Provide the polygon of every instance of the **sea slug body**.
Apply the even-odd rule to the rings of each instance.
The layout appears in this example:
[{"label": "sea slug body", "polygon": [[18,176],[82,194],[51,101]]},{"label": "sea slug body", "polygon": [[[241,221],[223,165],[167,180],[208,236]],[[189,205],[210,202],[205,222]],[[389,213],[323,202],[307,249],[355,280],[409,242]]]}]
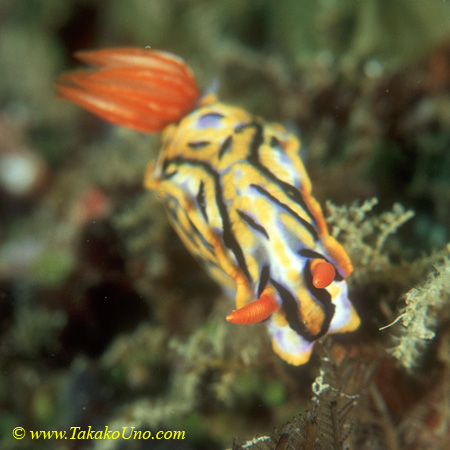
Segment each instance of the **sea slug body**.
[{"label": "sea slug body", "polygon": [[238,324],[248,324],[264,321],[271,335],[274,350],[281,358],[294,365],[304,364],[309,360],[315,341],[325,334],[352,331],[358,327],[360,320],[348,297],[346,278],[353,270],[349,257],[343,248],[328,232],[320,206],[311,194],[311,183],[299,154],[300,141],[280,124],[267,122],[239,108],[220,103],[212,94],[202,97],[191,71],[183,61],[170,54],[149,49],[128,49],[124,48],[81,53],[80,58],[98,68],[64,75],[59,79],[58,87],[60,95],[75,102],[114,123],[149,133],[162,131],[162,147],[157,161],[149,164],[145,176],[145,186],[158,192],[168,212],[172,225],[187,248],[214,279],[223,286],[236,292],[236,310],[227,316],[228,321]]}]

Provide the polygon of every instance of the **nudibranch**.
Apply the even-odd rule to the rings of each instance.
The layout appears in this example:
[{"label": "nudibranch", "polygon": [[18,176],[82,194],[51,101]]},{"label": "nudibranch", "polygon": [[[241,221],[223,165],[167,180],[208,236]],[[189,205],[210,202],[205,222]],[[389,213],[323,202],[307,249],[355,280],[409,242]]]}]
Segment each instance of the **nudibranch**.
[{"label": "nudibranch", "polygon": [[185,245],[211,276],[225,288],[235,293],[236,309],[225,318],[235,324],[265,323],[271,335],[274,351],[287,362],[296,365],[304,364],[309,360],[315,341],[326,334],[354,331],[361,322],[348,297],[346,278],[354,269],[343,247],[329,234],[320,206],[311,193],[311,183],[299,155],[300,141],[278,123],[270,123],[239,108],[223,104],[212,94],[202,96],[191,71],[184,61],[168,53],[149,49],[121,48],[77,53],[79,59],[97,67],[62,75],[57,82],[59,95],[74,102],[113,123],[146,133],[162,132],[162,148],[156,162],[149,164],[145,176],[145,186],[158,192],[167,210],[171,223]]}]

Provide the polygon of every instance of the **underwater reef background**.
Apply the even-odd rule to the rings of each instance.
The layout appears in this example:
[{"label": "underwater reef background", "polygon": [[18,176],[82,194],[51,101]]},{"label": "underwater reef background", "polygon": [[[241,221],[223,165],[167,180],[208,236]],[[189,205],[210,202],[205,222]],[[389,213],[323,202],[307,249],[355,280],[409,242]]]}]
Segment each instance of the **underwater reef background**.
[{"label": "underwater reef background", "polygon": [[[65,449],[295,450],[300,449],[446,449],[450,440],[450,47],[450,2],[446,0],[279,0],[110,0],[2,0],[0,7],[0,448],[8,450],[56,448]],[[205,91],[217,84],[220,100],[284,124],[300,135],[304,161],[333,235],[345,246],[356,269],[349,279],[350,297],[363,321],[358,332],[321,339],[309,364],[299,367],[288,366],[273,353],[263,325],[236,327],[223,319],[234,305],[197,265],[171,229],[158,197],[141,186],[146,164],[158,154],[160,139],[115,127],[55,97],[54,81],[60,73],[78,66],[73,52],[107,47],[148,46],[177,54],[188,62]],[[89,430],[98,430],[185,430],[184,440],[30,440],[30,430]],[[22,439],[13,439],[12,429],[23,426],[27,435]]]}]

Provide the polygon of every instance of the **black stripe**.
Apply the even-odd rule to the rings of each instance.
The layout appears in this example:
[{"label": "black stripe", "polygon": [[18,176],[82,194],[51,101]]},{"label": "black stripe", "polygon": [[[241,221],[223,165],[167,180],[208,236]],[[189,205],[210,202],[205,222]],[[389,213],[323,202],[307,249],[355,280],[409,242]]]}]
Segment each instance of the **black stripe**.
[{"label": "black stripe", "polygon": [[[322,259],[334,265],[335,264],[323,255],[319,253],[309,249],[304,248],[304,249],[299,250],[297,253],[301,256],[306,258],[317,259]],[[336,274],[334,280],[337,281],[342,281],[344,278],[341,276],[335,266],[335,268]]]},{"label": "black stripe", "polygon": [[268,282],[270,277],[270,266],[268,265],[264,265],[262,269],[260,274],[258,288],[257,292],[258,298],[260,297]]},{"label": "black stripe", "polygon": [[292,293],[283,286],[271,278],[270,283],[274,286],[281,298],[287,321],[290,327],[291,328],[307,340],[311,342],[318,338],[311,334],[304,324],[302,320],[299,316],[299,308],[296,300]]},{"label": "black stripe", "polygon": [[166,208],[172,219],[181,230],[183,230],[184,234],[191,243],[195,246],[197,245],[197,241],[196,241],[192,232],[183,225],[180,221],[178,217],[178,211],[180,207],[177,201],[177,206],[173,205],[165,204]]},{"label": "black stripe", "polygon": [[254,125],[253,123],[241,122],[243,123],[238,123],[234,128],[234,132],[239,134],[240,133],[247,128],[255,126]]},{"label": "black stripe", "polygon": [[240,210],[236,210],[239,215],[249,226],[265,236],[269,240],[269,236],[267,232],[264,227],[256,222],[248,215],[242,211]]},{"label": "black stripe", "polygon": [[315,223],[315,219],[298,189],[275,176],[271,171],[260,162],[259,157],[259,148],[264,142],[264,129],[262,125],[255,122],[249,124],[255,127],[255,134],[252,140],[250,152],[247,161],[261,171],[265,176],[271,180],[292,200],[302,207],[313,223]]},{"label": "black stripe", "polygon": [[249,185],[255,189],[263,195],[268,198],[273,202],[277,204],[287,211],[303,225],[310,233],[317,242],[318,238],[318,234],[314,226],[301,217],[287,205],[283,203],[263,188],[261,186],[251,183],[253,184]]},{"label": "black stripe", "polygon": [[335,309],[335,305],[331,303],[331,296],[326,290],[314,288],[310,282],[312,288],[321,291],[326,291],[320,294],[324,303],[319,300],[325,312],[325,319],[318,333],[313,335],[306,327],[300,314],[299,306],[293,294],[283,286],[270,278],[270,282],[278,292],[281,298],[287,321],[290,327],[307,340],[311,342],[325,335],[329,328]]},{"label": "black stripe", "polygon": [[252,139],[250,146],[250,154],[248,158],[248,162],[254,162],[251,160],[256,159],[256,164],[259,168],[263,168],[265,166],[260,165],[259,158],[259,147],[263,144],[264,140],[263,126],[255,122],[251,124],[255,127],[255,133]]},{"label": "black stripe", "polygon": [[232,148],[232,136],[230,135],[222,142],[219,148],[218,157],[219,161],[225,153]]},{"label": "black stripe", "polygon": [[[313,223],[315,223],[315,219],[308,207],[301,194],[298,189],[291,185],[279,179],[268,169],[261,164],[256,165],[262,173],[268,178],[272,180],[291,200],[299,205],[305,212],[310,218]],[[251,163],[255,165],[254,161]],[[251,162],[250,159],[249,157],[249,162]]]},{"label": "black stripe", "polygon": [[214,180],[215,194],[215,198],[219,213],[222,220],[222,227],[223,231],[222,238],[225,245],[228,248],[233,252],[239,267],[244,274],[249,280],[251,279],[244,255],[243,251],[232,231],[231,225],[226,204],[223,198],[222,192],[222,188],[220,180],[220,175],[207,163],[200,161],[178,157],[172,158],[174,159],[164,161],[164,165],[167,167],[170,163],[179,166],[188,165],[200,167],[206,171]]},{"label": "black stripe", "polygon": [[206,202],[204,188],[204,182],[202,181],[201,180],[198,193],[196,198],[198,206],[207,224],[208,222],[209,224],[208,217],[206,207]]},{"label": "black stripe", "polygon": [[170,172],[167,172],[168,167],[169,165],[169,161],[166,159],[165,158],[162,162],[162,172],[164,176],[164,179],[169,179],[176,175],[178,172],[179,171],[175,169]]},{"label": "black stripe", "polygon": [[212,254],[214,254],[215,250],[212,244],[208,241],[206,239],[202,233],[200,232],[196,226],[191,220],[187,214],[187,218],[191,227],[191,229],[198,237],[202,243],[205,248]]},{"label": "black stripe", "polygon": [[200,140],[198,141],[193,141],[188,143],[187,146],[192,149],[195,150],[199,150],[209,145],[210,145],[210,141],[204,141]]},{"label": "black stripe", "polygon": [[[186,211],[182,210],[176,198],[169,196],[171,201],[166,203],[165,206],[173,220],[176,224],[183,232],[187,239],[196,247],[198,246],[198,240],[194,239],[196,235],[205,248],[213,255],[215,254],[215,250],[212,244],[206,240],[202,233],[198,229],[189,217]],[[179,214],[183,214],[187,220],[190,228],[186,228],[179,219]]]},{"label": "black stripe", "polygon": [[167,180],[175,176],[178,172],[178,170],[174,170],[176,171],[173,171],[169,173],[165,173],[164,175],[164,179]]},{"label": "black stripe", "polygon": [[201,119],[212,118],[216,118],[220,119],[224,117],[225,116],[221,113],[217,112],[208,112],[204,114],[199,118]]},{"label": "black stripe", "polygon": [[301,256],[306,257],[304,258],[318,259],[322,259],[327,260],[323,255],[310,249],[305,248],[300,250],[297,253]]},{"label": "black stripe", "polygon": [[170,160],[166,159],[165,158],[162,162],[162,171],[165,172],[170,163]]},{"label": "black stripe", "polygon": [[270,146],[274,149],[280,151],[283,149],[281,142],[277,137],[273,136],[271,136],[270,141]]},{"label": "black stripe", "polygon": [[303,276],[306,286],[308,290],[311,294],[323,307],[325,314],[325,319],[319,332],[315,337],[315,340],[326,334],[329,328],[330,324],[335,312],[335,306],[332,302],[331,296],[329,292],[325,289],[320,289],[315,287],[312,282],[311,268],[310,267],[311,262],[309,260],[304,269]]}]

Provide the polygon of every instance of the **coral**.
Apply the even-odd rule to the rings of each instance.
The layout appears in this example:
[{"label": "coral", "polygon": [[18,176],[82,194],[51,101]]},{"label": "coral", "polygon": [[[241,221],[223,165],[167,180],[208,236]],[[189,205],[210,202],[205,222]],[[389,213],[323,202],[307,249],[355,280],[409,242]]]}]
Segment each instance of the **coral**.
[{"label": "coral", "polygon": [[[411,370],[419,364],[422,351],[429,341],[435,337],[435,331],[438,324],[438,316],[440,321],[447,320],[450,312],[448,306],[450,298],[450,257],[446,256],[442,261],[438,262],[429,274],[424,284],[416,286],[407,292],[404,297],[405,306],[400,311],[400,316],[391,324],[400,323],[399,335],[394,337],[396,345],[388,351],[406,368]],[[446,248],[450,251],[450,245]]]},{"label": "coral", "polygon": [[167,272],[169,261],[166,253],[154,245],[155,241],[163,241],[168,233],[168,222],[166,217],[162,212],[162,206],[158,199],[151,193],[140,194],[135,197],[130,198],[126,205],[121,205],[112,218],[113,225],[118,231],[122,240],[133,260],[129,267],[130,274],[135,280],[140,290],[144,293],[152,293],[154,280],[160,278]]},{"label": "coral", "polygon": [[3,353],[2,358],[8,355],[20,355],[21,357],[32,358],[39,354],[55,352],[59,350],[59,342],[58,338],[67,321],[65,314],[62,311],[52,310],[42,305],[36,305],[29,285],[16,288],[16,294],[20,300],[14,310],[14,321],[8,333],[3,336]]},{"label": "coral", "polygon": [[[377,203],[377,199],[365,200],[362,205],[354,204],[349,207],[338,207],[327,201],[327,208],[329,212],[328,223],[331,229],[331,234],[339,239],[345,246],[357,268],[353,278],[353,283],[363,283],[367,277],[374,279],[373,272],[382,273],[386,280],[398,278],[398,271],[408,271],[408,275],[403,274],[402,289],[406,288],[424,277],[424,272],[428,272],[425,282],[419,284],[400,296],[406,305],[400,309],[400,314],[391,324],[379,328],[384,330],[397,323],[403,325],[399,330],[399,325],[390,331],[396,345],[388,351],[407,369],[414,369],[420,362],[420,356],[429,341],[435,337],[435,330],[438,325],[438,316],[442,322],[448,314],[446,307],[449,298],[450,284],[450,270],[449,257],[442,252],[418,259],[412,263],[404,261],[396,267],[389,258],[389,252],[384,251],[388,237],[396,233],[399,227],[415,215],[411,210],[406,210],[399,204],[395,204],[391,212],[385,212],[378,216],[368,214]],[[430,271],[430,267],[434,263],[434,268]]]},{"label": "coral", "polygon": [[406,209],[398,203],[394,204],[391,212],[385,212],[378,216],[368,214],[379,201],[375,198],[363,201],[363,205],[354,202],[351,206],[337,206],[327,200],[326,207],[329,214],[327,220],[332,236],[342,242],[351,257],[354,266],[377,271],[389,264],[388,255],[383,251],[387,238],[396,233],[399,227],[414,216],[414,211]]},{"label": "coral", "polygon": [[[314,396],[306,412],[286,423],[278,430],[271,434],[255,438],[240,445],[235,440],[231,450],[277,450],[281,448],[285,450],[312,449],[316,450],[354,448],[385,448],[380,446],[368,447],[367,442],[375,443],[374,436],[368,435],[364,439],[360,437],[367,431],[359,428],[359,413],[367,407],[367,389],[372,380],[376,364],[369,362],[368,355],[355,359],[346,354],[343,358],[334,354],[330,350],[328,345],[322,347],[321,367],[318,375],[312,385],[312,389]],[[380,444],[380,438],[375,441]]]},{"label": "coral", "polygon": [[438,378],[434,380],[432,387],[423,400],[408,411],[399,426],[401,440],[405,443],[405,448],[432,449],[445,450],[448,445],[448,437],[450,429],[450,406],[449,371],[448,366]]},{"label": "coral", "polygon": [[175,368],[170,375],[169,393],[159,398],[141,399],[128,405],[128,417],[135,423],[144,424],[151,427],[157,427],[183,417],[192,412],[202,404],[203,379],[210,378],[215,381],[208,386],[208,396],[220,404],[231,406],[242,393],[239,389],[239,378],[259,361],[262,350],[267,343],[263,333],[251,333],[253,346],[245,345],[251,334],[247,331],[232,338],[232,328],[224,321],[222,316],[216,313],[208,324],[196,331],[184,342],[177,338],[167,339],[167,334],[162,328],[142,326],[135,333],[116,342],[103,357],[105,368],[118,370],[127,374],[125,379],[130,379],[132,370],[136,365],[136,355],[148,373],[154,365],[156,370],[165,361]]}]

